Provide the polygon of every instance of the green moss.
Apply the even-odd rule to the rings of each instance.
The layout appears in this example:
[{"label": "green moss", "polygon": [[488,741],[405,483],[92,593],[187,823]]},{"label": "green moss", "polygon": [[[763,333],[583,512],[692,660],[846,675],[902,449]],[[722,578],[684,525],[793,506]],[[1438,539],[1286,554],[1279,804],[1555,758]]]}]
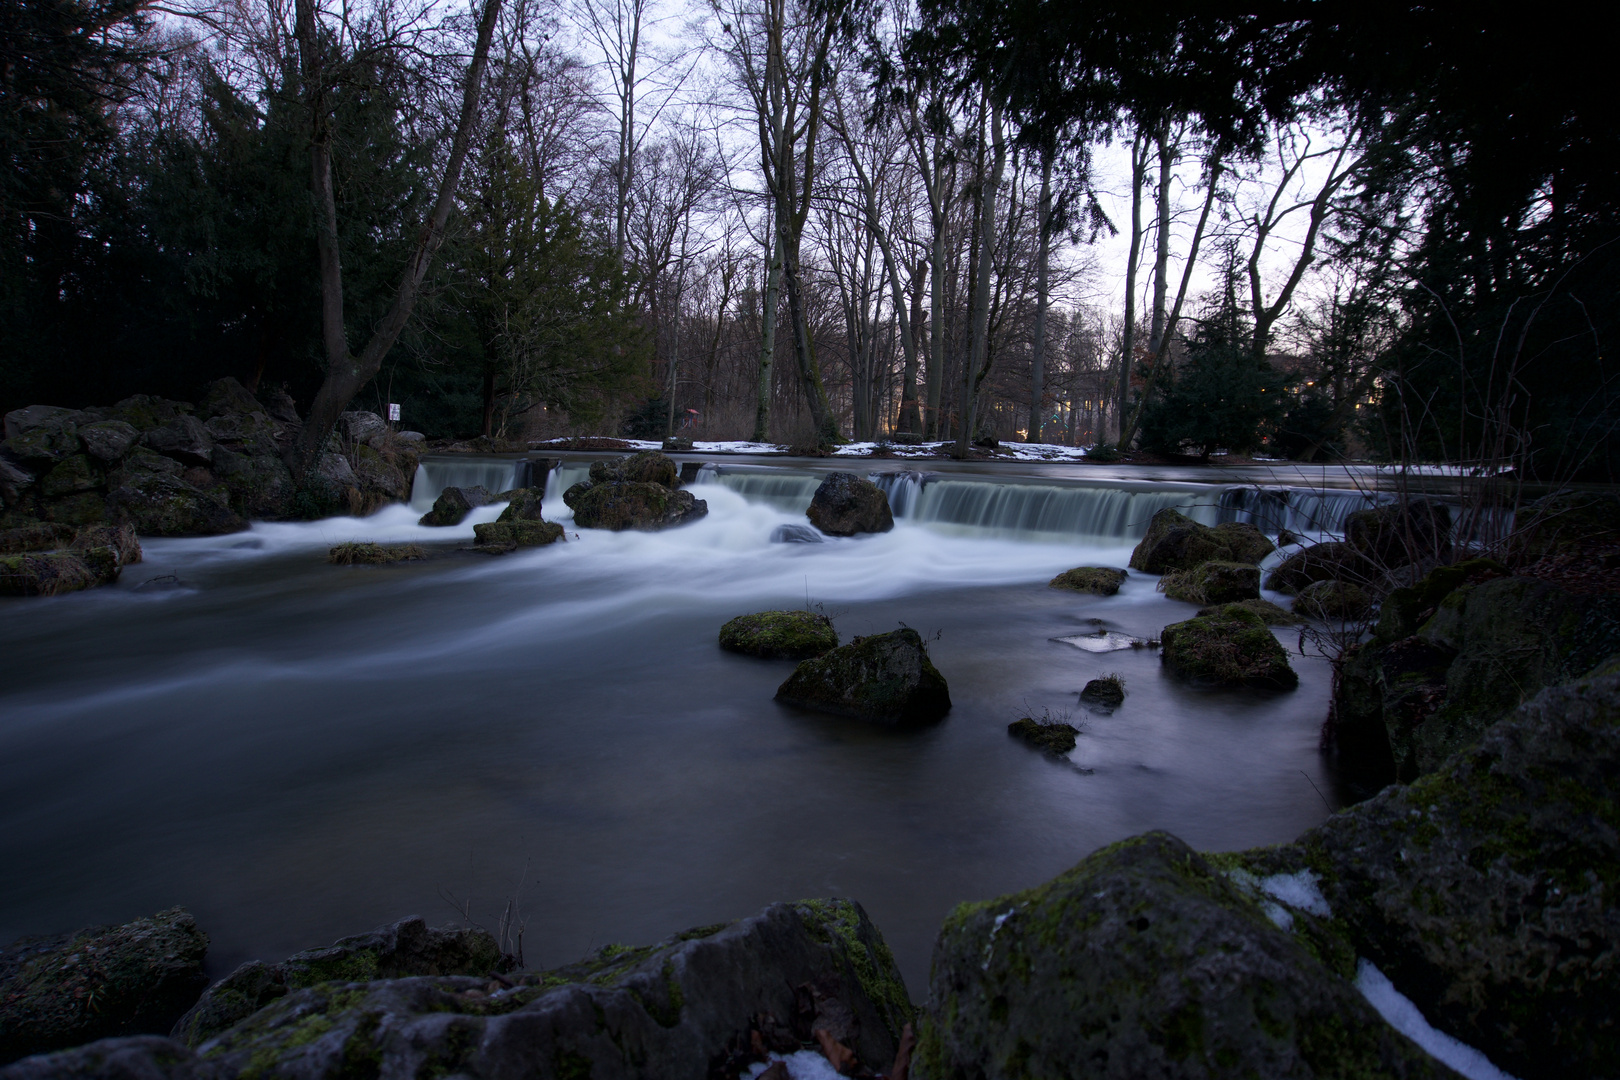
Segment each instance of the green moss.
[{"label": "green moss", "polygon": [[1259,616],[1229,604],[1217,613],[1166,626],[1163,631],[1161,660],[1178,677],[1208,685],[1249,686],[1290,689],[1297,685],[1298,677],[1289,664],[1287,653]]},{"label": "green moss", "polygon": [[1234,607],[1259,617],[1269,626],[1288,626],[1297,625],[1303,621],[1300,617],[1264,599],[1251,598],[1228,604],[1215,604],[1200,609],[1197,614],[1201,617],[1220,614],[1225,607]]},{"label": "green moss", "polygon": [[1116,595],[1128,575],[1126,571],[1108,567],[1086,566],[1068,570],[1049,581],[1049,587],[1058,588],[1104,596]]},{"label": "green moss", "polygon": [[870,944],[859,933],[861,921],[858,909],[847,901],[811,899],[797,902],[794,906],[812,930],[838,939],[848,957],[863,991],[885,1016],[892,1035],[898,1038],[904,1025],[912,1020],[915,1010],[902,983],[892,954],[883,939],[875,934]]},{"label": "green moss", "polygon": [[491,523],[481,523],[474,526],[475,537],[479,546],[525,547],[544,546],[565,539],[563,528],[560,524],[523,518],[515,518]]},{"label": "green moss", "polygon": [[1054,720],[1039,721],[1026,716],[1007,725],[1009,733],[1048,753],[1059,755],[1072,751],[1076,744],[1078,729],[1069,724]]},{"label": "green moss", "polygon": [[1259,598],[1260,573],[1257,566],[1233,561],[1210,560],[1189,569],[1168,571],[1160,580],[1157,587],[1172,599],[1199,604],[1221,604]]},{"label": "green moss", "polygon": [[330,548],[328,560],[332,565],[380,565],[425,558],[424,550],[416,545],[384,545],[368,542],[345,542]]},{"label": "green moss", "polygon": [[801,660],[820,656],[838,647],[838,635],[828,616],[808,611],[788,611],[774,610],[736,617],[724,624],[719,633],[719,645],[723,649],[769,659],[790,659]]},{"label": "green moss", "polygon": [[378,978],[378,956],[375,950],[362,949],[328,960],[312,960],[288,972],[287,982],[290,987],[295,989],[327,982],[369,982]]}]

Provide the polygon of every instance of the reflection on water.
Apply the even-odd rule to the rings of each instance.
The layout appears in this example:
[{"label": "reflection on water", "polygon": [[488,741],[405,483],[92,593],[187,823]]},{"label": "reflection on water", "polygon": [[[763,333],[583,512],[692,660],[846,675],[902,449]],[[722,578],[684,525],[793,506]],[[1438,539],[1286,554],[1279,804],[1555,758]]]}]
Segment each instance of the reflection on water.
[{"label": "reflection on water", "polygon": [[[838,894],[862,900],[892,943],[914,996],[922,997],[933,934],[952,905],[1040,883],[1103,843],[1158,827],[1215,850],[1287,840],[1328,813],[1314,786],[1331,791],[1315,747],[1329,677],[1324,663],[1296,658],[1301,689],[1275,696],[1197,692],[1164,679],[1149,649],[1094,656],[1052,639],[1104,630],[1144,638],[1192,612],[1136,574],[1110,599],[1046,588],[1053,574],[1080,564],[1123,565],[1129,548],[949,534],[902,519],[891,534],[813,544],[770,543],[773,530],[802,518],[705,483],[710,517],[672,533],[576,532],[560,500],[547,499],[546,514],[568,525],[568,543],[497,558],[462,553],[398,567],[327,567],[325,548],[344,539],[408,540],[451,549],[501,509],[486,506],[454,530],[421,529],[405,506],[369,518],[257,525],[249,535],[154,542],[118,586],[51,600],[8,602],[0,629],[0,867],[0,940],[188,905],[211,934],[217,972],[251,956],[274,958],[411,913],[449,922],[460,900],[491,921],[508,896],[521,895],[530,963],[560,964],[608,941],[651,942],[680,928],[745,915],[776,899]],[[717,628],[739,612],[809,604],[829,612],[845,638],[910,625],[925,634],[956,706],[941,725],[900,734],[778,706],[772,693],[793,666],[720,652]],[[1046,709],[1083,729],[1069,762],[1055,762],[1007,737],[1008,721]],[[1076,692],[1105,669],[1124,675],[1129,697],[1113,715],[1088,714]]]}]

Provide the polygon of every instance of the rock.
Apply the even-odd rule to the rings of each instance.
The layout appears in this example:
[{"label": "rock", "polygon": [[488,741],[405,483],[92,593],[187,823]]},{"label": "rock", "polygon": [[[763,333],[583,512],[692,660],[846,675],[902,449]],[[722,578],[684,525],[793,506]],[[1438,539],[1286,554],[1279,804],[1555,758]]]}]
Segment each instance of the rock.
[{"label": "rock", "polygon": [[600,484],[617,482],[652,483],[673,489],[680,486],[679,469],[674,461],[658,451],[645,450],[615,462],[598,461],[592,464],[589,475],[592,483]]},{"label": "rock", "polygon": [[1456,653],[1413,636],[1383,647],[1371,642],[1357,646],[1347,655],[1336,690],[1331,715],[1331,740],[1340,760],[1341,769],[1354,789],[1366,795],[1397,779],[1414,780],[1420,772],[1414,735],[1443,705],[1446,693],[1446,673]]},{"label": "rock", "polygon": [[325,983],[294,990],[205,1044],[204,1058],[226,1076],[252,1071],[287,1077],[371,1076],[391,1080],[428,1076],[687,1077],[736,1074],[752,1056],[754,1043],[799,1049],[819,1028],[852,1052],[867,1070],[891,1063],[912,1008],[888,950],[858,904],[834,900],[773,905],[757,916],[727,925],[694,929],[651,947],[608,946],[586,961],[550,972],[523,975],[509,988],[489,979],[444,976],[390,979],[358,984]]},{"label": "rock", "polygon": [[83,425],[78,428],[78,435],[90,456],[102,462],[113,462],[123,458],[133,447],[141,434],[131,425],[119,420],[106,420]]},{"label": "rock", "polygon": [[332,945],[300,952],[275,965],[251,960],[206,990],[187,1013],[173,1024],[172,1037],[194,1047],[250,1017],[259,1010],[294,991],[323,984],[348,984],[423,976],[485,976],[510,970],[512,958],[502,953],[492,935],[483,929],[450,927],[429,928],[420,916],[412,916],[365,934],[344,938]]},{"label": "rock", "polygon": [[1620,496],[1606,492],[1565,492],[1544,497],[1528,504],[1519,513],[1516,520],[1516,543],[1528,559],[1577,551],[1598,543],[1613,543],[1620,534]]},{"label": "rock", "polygon": [[1254,563],[1275,548],[1252,524],[1232,522],[1215,527],[1205,526],[1187,517],[1174,508],[1165,508],[1155,513],[1143,538],[1132,552],[1129,567],[1148,573],[1161,574],[1171,570],[1188,570],[1211,560]]},{"label": "rock", "polygon": [[1369,581],[1374,567],[1354,548],[1346,542],[1331,541],[1310,546],[1294,553],[1272,570],[1265,580],[1265,589],[1292,594],[1317,581],[1338,580],[1360,583]]},{"label": "rock", "polygon": [[724,624],[719,633],[719,644],[722,649],[768,659],[786,659],[801,660],[823,655],[838,647],[838,635],[829,618],[825,615],[807,611],[768,611],[736,617]]},{"label": "rock", "polygon": [[347,457],[341,453],[328,452],[320,455],[315,463],[314,472],[317,477],[329,484],[341,488],[350,488],[357,487],[359,482]]},{"label": "rock", "polygon": [[55,430],[73,419],[77,414],[75,410],[62,407],[35,405],[9,412],[4,416],[4,437],[9,440],[16,439],[36,430]]},{"label": "rock", "polygon": [[11,505],[18,501],[24,491],[34,483],[34,474],[17,464],[0,455],[0,501]]},{"label": "rock", "polygon": [[414,444],[424,444],[426,441],[426,437],[423,433],[414,431],[401,431],[394,434],[395,440],[402,442]]},{"label": "rock", "polygon": [[55,462],[78,452],[77,421],[89,419],[77,411],[59,407],[36,405],[6,413],[4,422],[5,438],[4,447],[20,461]]},{"label": "rock", "polygon": [[523,518],[511,520],[501,520],[491,523],[483,523],[473,526],[478,546],[512,550],[519,547],[541,546],[565,539],[565,532],[560,524]]},{"label": "rock", "polygon": [[1325,580],[1312,583],[1301,590],[1293,601],[1293,612],[1306,618],[1318,620],[1355,621],[1367,619],[1375,612],[1375,605],[1365,590],[1353,583],[1334,580]]},{"label": "rock", "polygon": [[776,699],[816,710],[890,724],[921,724],[939,720],[951,709],[947,683],[928,658],[924,642],[915,630],[904,628],[883,634],[861,637],[822,656],[803,661],[777,690]]},{"label": "rock", "polygon": [[134,527],[127,523],[99,525],[78,529],[70,545],[72,550],[85,551],[108,547],[115,553],[118,567],[139,563],[143,560],[143,553]]},{"label": "rock", "polygon": [[768,538],[773,543],[824,543],[823,535],[809,525],[791,524],[783,524],[775,527]]},{"label": "rock", "polygon": [[662,450],[674,452],[690,452],[693,448],[693,441],[689,438],[672,436],[663,439]]},{"label": "rock", "polygon": [[379,565],[423,559],[426,555],[419,546],[413,544],[401,545],[382,545],[371,542],[344,542],[329,549],[328,562],[334,565]]},{"label": "rock", "polygon": [[480,485],[466,488],[448,487],[442,490],[430,511],[420,519],[419,524],[424,526],[445,527],[459,525],[472,509],[487,505],[493,500],[491,494]]},{"label": "rock", "polygon": [[104,482],[87,454],[76,454],[60,460],[40,481],[40,493],[44,498],[53,499],[97,489]]},{"label": "rock", "polygon": [[202,966],[208,940],[187,911],[176,908],[118,926],[94,928],[52,938],[24,939],[0,950],[0,1063],[28,1055],[56,1050],[108,1036],[165,1032],[196,999],[206,983]]},{"label": "rock", "polygon": [[1402,566],[1426,560],[1448,561],[1450,557],[1452,517],[1450,507],[1445,504],[1425,499],[1412,499],[1351,513],[1345,520],[1345,542],[1374,565],[1385,568]]},{"label": "rock", "polygon": [[285,425],[300,426],[302,422],[292,398],[285,390],[280,388],[267,391],[262,391],[257,395],[267,413],[275,420]]},{"label": "rock", "polygon": [[183,413],[162,426],[146,431],[141,437],[141,442],[154,451],[184,464],[208,465],[211,460],[213,440],[205,426],[193,416]]},{"label": "rock", "polygon": [[[65,551],[50,551],[0,555],[0,595],[21,596],[51,596],[92,587],[103,582],[104,566],[94,566],[77,552]],[[0,1045],[4,1044],[4,1035],[0,1032]]]},{"label": "rock", "polygon": [[1116,595],[1128,575],[1126,571],[1110,567],[1086,566],[1068,570],[1049,581],[1049,587],[1066,589],[1103,596]]},{"label": "rock", "polygon": [[258,399],[233,377],[225,377],[209,383],[199,404],[200,412],[206,417],[217,417],[232,414],[247,414],[265,411]]},{"label": "rock", "polygon": [[1620,896],[1611,884],[1620,878],[1620,678],[1610,677],[1548,689],[1411,787],[1392,787],[1329,820],[1291,845],[1246,853],[1244,862],[1256,873],[1313,872],[1336,924],[1358,954],[1371,959],[1434,1025],[1481,1050],[1501,1069],[1523,1078],[1615,1075],[1620,1065],[1620,993],[1616,993],[1615,955],[1620,955]]},{"label": "rock", "polygon": [[1239,562],[1212,560],[1187,570],[1167,572],[1161,579],[1160,587],[1171,599],[1200,604],[1223,604],[1259,598],[1260,570],[1255,565]]},{"label": "rock", "polygon": [[49,520],[73,527],[99,525],[108,519],[107,503],[102,493],[98,490],[68,496],[40,506],[40,513]]},{"label": "rock", "polygon": [[387,432],[388,428],[387,422],[379,415],[366,411],[350,411],[340,414],[338,426],[349,443],[357,445],[367,443],[376,436]]},{"label": "rock", "polygon": [[212,457],[212,473],[225,485],[232,510],[245,517],[276,518],[286,516],[290,511],[296,487],[290,472],[284,462],[275,454],[242,455],[216,444]]},{"label": "rock", "polygon": [[[1287,626],[1296,625],[1303,621],[1300,617],[1264,599],[1248,599],[1237,601],[1232,605],[1259,616],[1268,626]],[[1201,608],[1197,614],[1202,617],[1215,614],[1228,605],[1218,604]]]},{"label": "rock", "polygon": [[149,395],[134,395],[117,403],[112,409],[108,418],[120,420],[129,424],[144,434],[161,427],[183,416],[190,415],[193,411],[190,405]]},{"label": "rock", "polygon": [[153,1035],[145,1035],[100,1040],[71,1049],[28,1057],[0,1070],[0,1080],[220,1080],[216,1073],[198,1058],[193,1051],[169,1039]]},{"label": "rock", "polygon": [[508,497],[508,504],[497,520],[500,522],[527,521],[539,522],[544,520],[542,510],[543,488],[522,488],[504,494]]},{"label": "rock", "polygon": [[254,456],[265,455],[278,455],[280,447],[277,439],[278,428],[264,411],[249,413],[233,413],[211,418],[203,425],[216,445],[237,452]]},{"label": "rock", "polygon": [[109,475],[109,485],[115,487],[126,480],[137,476],[153,474],[179,477],[185,468],[177,462],[154,452],[142,446],[135,446],[121,463],[119,468]]},{"label": "rock", "polygon": [[849,472],[831,472],[825,477],[816,490],[807,512],[810,523],[822,532],[834,536],[848,536],[864,533],[888,532],[893,528],[893,518],[886,494],[868,479]]},{"label": "rock", "polygon": [[595,485],[590,481],[581,481],[574,484],[564,491],[563,496],[564,503],[571,509],[575,507],[579,499]]},{"label": "rock", "polygon": [[934,948],[928,1005],[920,1025],[915,1065],[919,1076],[1154,1077],[1454,1077],[1381,1019],[1355,987],[1266,917],[1261,907],[1198,854],[1168,833],[1151,833],[1104,848],[1046,885],[986,902],[960,905],[947,919]]},{"label": "rock", "polygon": [[405,472],[392,463],[381,453],[370,445],[358,444],[355,450],[355,468],[356,485],[367,498],[366,512],[371,512],[383,505],[405,501],[409,498],[412,482]]},{"label": "rock", "polygon": [[115,516],[133,525],[139,534],[152,536],[216,535],[248,529],[248,523],[222,503],[176,477],[158,473],[125,472],[108,496],[108,504]]},{"label": "rock", "polygon": [[57,549],[66,546],[72,539],[76,531],[72,526],[56,523],[37,523],[29,525],[0,530],[0,554],[10,554]]},{"label": "rock", "polygon": [[1008,732],[1035,747],[1053,755],[1067,754],[1074,749],[1079,731],[1072,725],[1056,720],[1039,721],[1030,717],[1025,717],[1008,724]]},{"label": "rock", "polygon": [[707,515],[707,501],[695,499],[689,491],[671,489],[658,483],[629,481],[595,482],[581,492],[577,484],[563,497],[573,509],[576,524],[582,527],[621,531],[630,529],[651,531],[683,525]]},{"label": "rock", "polygon": [[1258,615],[1233,605],[1227,605],[1217,613],[1165,626],[1161,636],[1161,661],[1177,677],[1207,685],[1264,687],[1290,689],[1297,685],[1298,677],[1289,664],[1287,653]]},{"label": "rock", "polygon": [[1118,675],[1109,675],[1101,678],[1089,680],[1079,694],[1080,701],[1089,705],[1099,706],[1109,709],[1116,708],[1123,703],[1125,696],[1125,689],[1123,681]]}]

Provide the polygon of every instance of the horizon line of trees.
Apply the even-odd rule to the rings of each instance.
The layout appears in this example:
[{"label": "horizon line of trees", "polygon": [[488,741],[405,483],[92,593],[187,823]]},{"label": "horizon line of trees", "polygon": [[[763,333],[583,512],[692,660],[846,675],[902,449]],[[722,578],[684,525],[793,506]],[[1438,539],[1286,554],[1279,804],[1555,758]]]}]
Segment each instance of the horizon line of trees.
[{"label": "horizon line of trees", "polygon": [[[306,465],[343,409],[402,402],[406,425],[437,435],[676,434],[812,444],[843,438],[1013,439],[1171,452],[1521,461],[1539,472],[1614,477],[1620,386],[1604,351],[1620,314],[1620,126],[1593,35],[1486,3],[1443,16],[1430,6],[1205,3],[1156,7],[1050,0],[713,0],[683,9],[646,0],[484,0],[449,12],[425,0],[374,0],[333,9],[312,0],[199,0],[160,9],[145,0],[19,0],[0,14],[0,406],[100,403],[140,391],[184,398],[227,373],[253,388],[284,386],[311,416],[291,464]],[[1117,280],[1089,254],[1102,239],[1126,247]],[[1125,176],[1108,177],[1098,158],[1121,158]]]}]

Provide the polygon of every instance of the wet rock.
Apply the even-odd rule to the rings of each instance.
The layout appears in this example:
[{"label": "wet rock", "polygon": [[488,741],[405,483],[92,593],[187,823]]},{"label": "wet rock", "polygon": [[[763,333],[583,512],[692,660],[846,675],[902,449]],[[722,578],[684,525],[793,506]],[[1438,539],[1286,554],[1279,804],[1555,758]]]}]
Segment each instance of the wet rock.
[{"label": "wet rock", "polygon": [[504,494],[508,500],[508,504],[497,520],[501,522],[522,521],[544,521],[542,510],[543,488],[522,488]]},{"label": "wet rock", "polygon": [[1291,555],[1271,571],[1265,582],[1265,589],[1293,595],[1314,582],[1328,580],[1338,580],[1359,583],[1369,580],[1374,568],[1363,555],[1348,543],[1333,541],[1309,546]]},{"label": "wet rock", "polygon": [[1067,754],[1075,748],[1079,731],[1073,725],[1057,720],[1038,720],[1029,716],[1009,723],[1008,730],[1010,734],[1043,751],[1055,755]]},{"label": "wet rock", "polygon": [[225,1080],[189,1049],[169,1039],[153,1035],[104,1039],[71,1049],[28,1057],[0,1070],[0,1080]]},{"label": "wet rock", "polygon": [[424,526],[445,527],[459,525],[472,509],[487,505],[494,499],[483,486],[473,486],[468,488],[448,487],[442,490],[431,510],[420,519],[419,524]]},{"label": "wet rock", "polygon": [[[80,553],[68,551],[37,551],[29,553],[0,555],[0,595],[21,596],[52,596],[92,587],[103,582],[102,568],[93,567]],[[0,1046],[5,1041],[0,1034]]]},{"label": "wet rock", "polygon": [[249,524],[218,500],[176,477],[160,473],[125,472],[108,496],[109,507],[120,520],[129,521],[140,535],[157,536],[216,535],[245,530]]},{"label": "wet rock", "polygon": [[831,472],[823,479],[813,496],[807,513],[810,523],[822,532],[834,536],[848,536],[864,533],[888,532],[893,528],[893,518],[886,494],[868,479],[849,472]]},{"label": "wet rock", "polygon": [[1524,1078],[1614,1075],[1620,1067],[1620,994],[1615,993],[1614,957],[1620,953],[1620,898],[1611,884],[1620,878],[1620,677],[1608,677],[1547,689],[1468,748],[1408,787],[1395,786],[1332,818],[1291,845],[1246,853],[1254,873],[1312,871],[1337,925],[1358,954],[1370,958],[1434,1025],[1480,1049],[1500,1068]]},{"label": "wet rock", "polygon": [[523,518],[474,525],[476,541],[480,547],[513,550],[520,547],[544,546],[565,539],[564,529],[560,524]]},{"label": "wet rock", "polygon": [[424,977],[351,984],[324,983],[293,991],[205,1044],[204,1056],[227,1075],[252,1067],[274,1075],[307,1077],[365,1075],[391,1080],[435,1075],[496,1076],[701,1077],[751,1059],[754,1038],[808,1043],[819,1028],[847,1047],[867,1069],[887,1067],[912,1009],[889,952],[857,904],[835,900],[772,905],[759,915],[730,924],[694,929],[652,947],[608,946],[580,964],[514,979],[510,988],[486,978]]},{"label": "wet rock", "polygon": [[1151,520],[1146,534],[1133,551],[1128,566],[1147,573],[1162,574],[1172,570],[1188,570],[1211,560],[1250,563],[1256,562],[1275,548],[1254,526],[1244,523],[1225,523],[1217,527],[1206,526],[1192,520],[1174,508],[1166,508],[1157,512]]},{"label": "wet rock", "polygon": [[1116,675],[1110,675],[1105,677],[1089,680],[1079,694],[1080,700],[1087,705],[1098,706],[1110,709],[1116,708],[1123,703],[1125,696],[1125,687],[1122,679]]},{"label": "wet rock", "polygon": [[1450,557],[1451,509],[1446,504],[1424,499],[1414,499],[1350,513],[1345,521],[1345,542],[1374,565],[1387,568],[1412,564],[1425,560],[1447,561]]},{"label": "wet rock", "polygon": [[134,446],[140,434],[131,424],[118,420],[105,420],[79,426],[78,435],[90,456],[102,462],[114,462],[124,457]]},{"label": "wet rock", "polygon": [[[1233,605],[1258,616],[1269,626],[1288,626],[1297,625],[1303,621],[1300,617],[1264,599],[1248,599],[1237,601]],[[1197,614],[1202,617],[1215,614],[1228,605],[1218,604],[1201,608]]]},{"label": "wet rock", "polygon": [[1258,567],[1247,563],[1216,560],[1202,563],[1188,570],[1172,571],[1164,575],[1158,586],[1172,599],[1199,604],[1223,604],[1259,598],[1260,571]]},{"label": "wet rock", "polygon": [[596,484],[622,482],[657,484],[672,489],[680,486],[679,468],[675,462],[659,451],[645,450],[613,462],[598,461],[592,464],[589,475],[591,482]]},{"label": "wet rock", "polygon": [[776,699],[803,707],[889,724],[920,724],[938,721],[951,709],[947,683],[928,658],[924,642],[915,630],[904,628],[884,634],[861,637],[824,655],[803,661],[777,690]]},{"label": "wet rock", "polygon": [[786,659],[801,660],[822,655],[838,647],[838,635],[829,618],[825,615],[807,611],[768,611],[737,617],[724,624],[719,633],[719,646],[726,650],[769,659]]},{"label": "wet rock", "polygon": [[202,962],[209,942],[188,912],[177,908],[118,926],[94,928],[52,938],[20,940],[0,950],[0,1063],[111,1036],[165,1032],[196,999],[205,985]]},{"label": "wet rock", "polygon": [[1161,634],[1163,664],[1176,676],[1202,685],[1290,689],[1297,685],[1298,677],[1289,664],[1287,652],[1259,616],[1235,605],[1227,605],[1214,614],[1166,626]]},{"label": "wet rock", "polygon": [[990,901],[959,906],[947,919],[934,948],[928,1005],[920,1026],[915,1071],[928,1077],[1067,1076],[1191,1078],[1224,1077],[1452,1077],[1450,1072],[1385,1023],[1352,985],[1264,915],[1262,908],[1189,847],[1166,833],[1152,833],[1105,848],[1043,886]]},{"label": "wet rock", "polygon": [[822,534],[810,526],[795,524],[783,524],[774,528],[769,538],[771,543],[821,543],[825,542]]},{"label": "wet rock", "polygon": [[571,509],[575,508],[579,499],[595,485],[589,480],[577,482],[564,491],[562,498],[565,504]]},{"label": "wet rock", "polygon": [[1312,583],[1302,588],[1293,601],[1293,612],[1306,618],[1315,620],[1354,621],[1367,619],[1375,612],[1375,605],[1365,590],[1353,583],[1334,580],[1325,580]]},{"label": "wet rock", "polygon": [[181,414],[162,426],[146,431],[141,437],[142,444],[158,453],[187,465],[208,465],[211,460],[213,440],[204,424],[189,414]]},{"label": "wet rock", "polygon": [[658,483],[633,481],[593,482],[581,492],[577,484],[564,495],[566,503],[570,494],[575,498],[568,504],[573,508],[576,525],[587,528],[599,528],[614,531],[632,530],[655,531],[690,523],[707,515],[707,502],[694,498],[689,491],[675,490]]},{"label": "wet rock", "polygon": [[1058,588],[1104,596],[1116,595],[1128,575],[1126,571],[1110,567],[1086,566],[1071,569],[1053,578],[1049,583],[1049,587]]},{"label": "wet rock", "polygon": [[329,549],[328,562],[334,565],[383,565],[423,559],[425,555],[424,550],[415,544],[397,545],[383,545],[371,542],[344,542]]}]

